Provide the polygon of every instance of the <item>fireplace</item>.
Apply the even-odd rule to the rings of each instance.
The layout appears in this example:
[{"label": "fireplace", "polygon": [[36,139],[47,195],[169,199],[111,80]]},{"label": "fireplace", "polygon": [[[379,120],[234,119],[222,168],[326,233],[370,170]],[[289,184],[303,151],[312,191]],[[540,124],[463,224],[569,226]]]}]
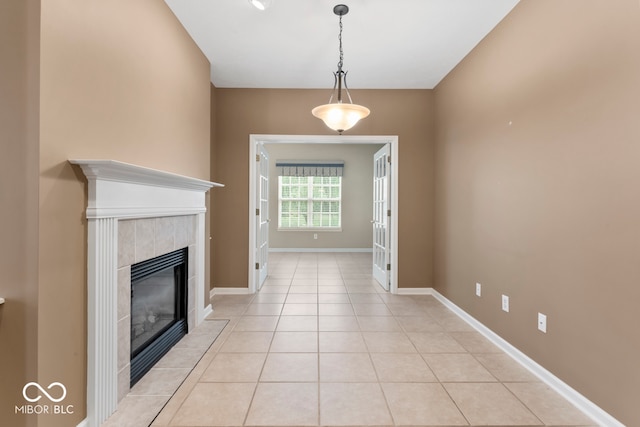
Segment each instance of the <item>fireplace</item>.
[{"label": "fireplace", "polygon": [[134,385],[142,376],[188,332],[187,311],[187,274],[188,248],[184,248],[132,265],[131,269],[130,350],[130,386]]},{"label": "fireplace", "polygon": [[187,322],[194,326],[199,325],[211,311],[208,292],[205,285],[205,192],[220,184],[112,160],[70,160],[71,164],[79,165],[87,179],[88,201],[86,212],[87,224],[87,375],[86,426],[100,426],[117,408],[119,400],[129,392],[130,380],[130,267],[134,264],[188,246],[188,269]]}]

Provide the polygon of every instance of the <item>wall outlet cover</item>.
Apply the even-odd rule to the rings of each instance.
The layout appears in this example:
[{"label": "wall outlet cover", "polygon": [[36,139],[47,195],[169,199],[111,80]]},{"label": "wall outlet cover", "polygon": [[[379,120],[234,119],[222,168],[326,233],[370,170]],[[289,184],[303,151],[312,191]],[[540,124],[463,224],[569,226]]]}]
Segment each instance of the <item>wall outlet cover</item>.
[{"label": "wall outlet cover", "polygon": [[547,331],[547,316],[541,313],[538,313],[538,330],[542,331],[540,332],[546,333]]},{"label": "wall outlet cover", "polygon": [[479,283],[476,283],[476,292],[475,290],[476,296],[480,297],[481,295],[481,286],[483,286]]},{"label": "wall outlet cover", "polygon": [[508,296],[503,294],[502,297],[502,310],[506,312],[509,312],[509,298]]}]

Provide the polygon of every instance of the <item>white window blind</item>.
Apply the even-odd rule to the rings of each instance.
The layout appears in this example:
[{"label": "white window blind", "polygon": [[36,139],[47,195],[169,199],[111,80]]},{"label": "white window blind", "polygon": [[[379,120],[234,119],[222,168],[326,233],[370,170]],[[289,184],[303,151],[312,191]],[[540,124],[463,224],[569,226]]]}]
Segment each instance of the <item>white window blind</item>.
[{"label": "white window blind", "polygon": [[341,192],[342,176],[279,176],[278,181],[278,228],[286,230],[307,230],[312,229],[341,230]]}]

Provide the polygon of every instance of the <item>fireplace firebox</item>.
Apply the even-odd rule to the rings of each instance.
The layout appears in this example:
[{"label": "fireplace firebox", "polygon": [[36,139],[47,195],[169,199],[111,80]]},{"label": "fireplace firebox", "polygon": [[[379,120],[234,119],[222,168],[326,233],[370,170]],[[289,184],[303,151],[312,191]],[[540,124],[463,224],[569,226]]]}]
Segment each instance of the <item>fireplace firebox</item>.
[{"label": "fireplace firebox", "polygon": [[187,317],[187,274],[188,248],[183,248],[155,258],[131,265],[131,364],[130,385],[132,386],[188,332]]}]

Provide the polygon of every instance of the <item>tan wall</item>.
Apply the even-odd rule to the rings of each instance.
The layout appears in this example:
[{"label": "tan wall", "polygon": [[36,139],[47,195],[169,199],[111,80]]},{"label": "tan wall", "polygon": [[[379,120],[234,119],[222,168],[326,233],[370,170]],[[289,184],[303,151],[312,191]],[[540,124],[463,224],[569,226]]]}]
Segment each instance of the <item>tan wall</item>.
[{"label": "tan wall", "polygon": [[66,402],[77,406],[73,416],[45,416],[41,425],[65,427],[79,423],[84,417],[86,354],[86,248],[87,228],[84,212],[86,208],[86,182],[80,170],[67,164],[67,159],[113,159],[203,179],[209,179],[210,86],[208,62],[164,3],[160,1],[103,1],[61,0],[54,2],[42,2],[41,87],[40,230],[39,353],[39,379],[43,384],[58,380],[68,387]]},{"label": "tan wall", "polygon": [[23,405],[22,388],[26,383],[37,377],[38,267],[37,249],[38,235],[38,134],[39,1],[12,0],[0,2],[0,95],[0,245],[0,297],[6,298],[6,303],[0,306],[0,424],[15,427],[34,426],[37,418],[15,414],[15,405]]},{"label": "tan wall", "polygon": [[[248,287],[248,194],[249,134],[333,134],[321,121],[310,114],[312,108],[327,101],[330,90],[218,89],[216,91],[217,105],[215,146],[215,160],[212,179],[227,186],[214,192],[213,208],[215,220],[212,226],[213,235],[212,284],[217,287]],[[399,210],[399,287],[416,287],[431,286],[432,273],[433,243],[433,100],[431,90],[353,90],[352,95],[355,102],[365,105],[371,109],[371,115],[345,134],[352,135],[399,135]]]},{"label": "tan wall", "polygon": [[[637,1],[618,1],[615,5],[599,0],[524,0],[436,89],[437,120],[436,179],[436,253],[435,286],[440,292],[626,425],[640,425],[640,387],[638,315],[640,272],[640,200],[638,189],[640,178],[640,7]],[[548,334],[536,331],[537,311],[548,315]],[[501,293],[511,296],[511,313],[500,311]],[[475,281],[483,283],[483,297],[474,297]]]},{"label": "tan wall", "polygon": [[[373,207],[373,156],[383,145],[376,144],[274,144],[265,144],[269,155],[269,219],[269,247],[273,249],[278,248],[344,248],[372,249],[373,236],[371,223]],[[280,160],[340,160],[345,162],[344,173],[342,181],[341,228],[340,232],[319,230],[307,231],[278,231],[278,174],[275,162]]]}]

